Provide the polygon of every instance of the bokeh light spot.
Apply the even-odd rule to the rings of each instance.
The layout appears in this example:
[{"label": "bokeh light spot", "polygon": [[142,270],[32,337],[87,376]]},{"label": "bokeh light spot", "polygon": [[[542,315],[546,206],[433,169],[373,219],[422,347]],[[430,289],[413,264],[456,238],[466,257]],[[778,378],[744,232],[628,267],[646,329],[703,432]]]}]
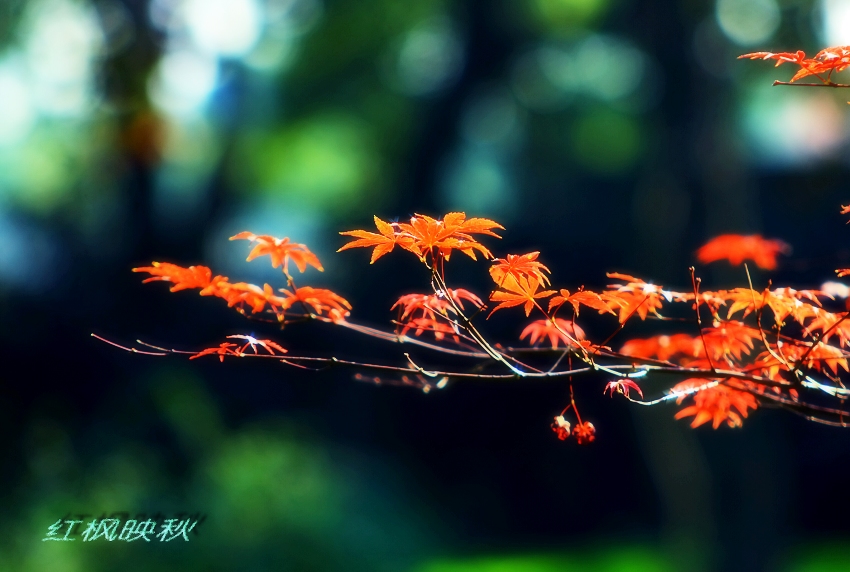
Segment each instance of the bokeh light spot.
[{"label": "bokeh light spot", "polygon": [[237,57],[248,53],[258,41],[262,30],[263,20],[262,8],[256,0],[188,0],[184,7],[184,16],[188,30],[196,45],[201,49],[211,54],[229,57]]},{"label": "bokeh light spot", "polygon": [[180,116],[199,112],[217,85],[218,75],[218,66],[216,58],[186,49],[170,51],[162,57],[148,84],[149,96],[157,107],[168,114]]},{"label": "bokeh light spot", "polygon": [[463,67],[464,57],[462,44],[450,21],[445,18],[434,18],[417,25],[402,38],[390,70],[390,81],[400,91],[409,95],[422,96],[432,94],[449,86],[459,75]]},{"label": "bokeh light spot", "polygon": [[750,144],[751,153],[756,162],[779,168],[794,168],[811,164],[835,155],[847,138],[847,123],[845,110],[840,108],[842,104],[831,94],[813,91],[804,93],[788,90],[780,92],[768,85],[755,91],[744,106],[742,118],[744,132]]},{"label": "bokeh light spot", "polygon": [[762,43],[771,38],[779,27],[781,16],[780,10],[775,0],[717,0],[715,15],[720,28],[729,39],[741,46],[750,46]]},{"label": "bokeh light spot", "polygon": [[820,31],[820,35],[825,46],[850,45],[850,3],[846,0],[821,0],[819,8],[819,13],[821,22]]}]

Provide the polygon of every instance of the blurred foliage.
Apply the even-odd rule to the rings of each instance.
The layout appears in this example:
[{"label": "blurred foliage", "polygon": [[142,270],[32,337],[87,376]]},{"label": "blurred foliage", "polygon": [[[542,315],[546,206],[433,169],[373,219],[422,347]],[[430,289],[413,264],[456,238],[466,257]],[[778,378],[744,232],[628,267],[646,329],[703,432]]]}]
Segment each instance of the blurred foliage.
[{"label": "blurred foliage", "polygon": [[329,115],[307,119],[274,133],[247,135],[240,154],[244,159],[237,162],[239,171],[237,188],[248,189],[296,204],[304,202],[311,207],[325,211],[346,211],[375,201],[376,179],[380,171],[377,154],[367,126],[354,118],[343,114]]},{"label": "blurred foliage", "polygon": [[[177,566],[182,570],[258,570],[271,568],[285,570],[400,570],[409,567],[429,545],[429,533],[409,513],[420,501],[395,494],[377,484],[392,475],[365,474],[356,468],[367,461],[329,444],[298,425],[275,418],[236,429],[225,429],[212,399],[197,379],[181,370],[164,370],[151,385],[151,397],[160,417],[146,422],[155,425],[163,422],[175,440],[188,472],[171,466],[164,450],[151,448],[143,437],[145,431],[116,425],[120,418],[107,414],[100,428],[119,432],[121,439],[87,460],[75,455],[66,430],[45,419],[34,419],[30,428],[31,455],[29,461],[30,483],[25,492],[29,501],[17,521],[3,519],[0,567],[5,570],[148,570]],[[46,535],[48,526],[69,513],[99,517],[102,511],[121,511],[174,514],[181,512],[208,514],[188,543],[179,539],[171,544],[98,540],[83,543],[80,529],[75,542],[37,542],[32,533]]]},{"label": "blurred foliage", "polygon": [[491,556],[474,559],[465,559],[437,561],[415,568],[416,572],[569,572],[573,571],[592,572],[666,572],[674,569],[666,561],[662,555],[640,546],[618,546],[593,549],[584,549],[575,553],[540,555]]}]

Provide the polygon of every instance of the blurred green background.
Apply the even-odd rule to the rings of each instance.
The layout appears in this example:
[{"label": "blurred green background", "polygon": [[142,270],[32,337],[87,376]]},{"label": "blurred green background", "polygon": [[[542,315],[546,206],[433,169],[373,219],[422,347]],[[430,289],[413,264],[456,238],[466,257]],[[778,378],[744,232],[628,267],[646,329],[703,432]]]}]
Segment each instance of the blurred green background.
[{"label": "blurred green background", "polygon": [[[850,468],[849,436],[776,411],[758,411],[741,430],[692,431],[666,407],[639,410],[601,396],[602,378],[578,386],[583,412],[598,428],[598,442],[583,448],[555,440],[548,424],[566,403],[565,387],[538,383],[452,385],[432,394],[356,382],[346,372],[308,374],[268,363],[147,358],[120,352],[90,339],[89,333],[191,349],[216,345],[226,334],[251,332],[309,352],[403,363],[393,348],[317,326],[279,331],[245,321],[213,300],[144,285],[128,269],[156,260],[207,265],[231,278],[282,285],[282,276],[261,262],[245,265],[246,247],[226,240],[240,230],[290,237],[317,252],[327,271],[304,276],[309,284],[332,288],[353,302],[359,322],[385,324],[397,295],[427,289],[427,275],[402,253],[368,266],[364,252],[333,253],[343,243],[337,231],[370,227],[372,214],[388,219],[456,210],[496,219],[508,227],[496,253],[541,251],[558,287],[604,287],[606,271],[628,272],[687,290],[694,249],[719,232],[760,233],[791,242],[795,252],[772,277],[777,284],[816,288],[850,259],[848,230],[837,210],[847,200],[849,91],[770,87],[793,71],[734,58],[749,51],[807,49],[850,43],[850,2],[826,0],[3,0],[0,4],[0,321],[2,325],[0,570],[41,572],[166,570],[568,571],[850,570],[845,475]],[[50,525],[67,514],[205,513],[189,543],[42,542]],[[453,260],[455,284],[485,293],[488,279],[482,265]],[[511,343],[522,329],[518,317],[499,316],[484,326],[493,338]],[[709,287],[744,285],[742,272],[721,265],[701,272]],[[604,337],[609,331],[590,324],[589,333]]]}]

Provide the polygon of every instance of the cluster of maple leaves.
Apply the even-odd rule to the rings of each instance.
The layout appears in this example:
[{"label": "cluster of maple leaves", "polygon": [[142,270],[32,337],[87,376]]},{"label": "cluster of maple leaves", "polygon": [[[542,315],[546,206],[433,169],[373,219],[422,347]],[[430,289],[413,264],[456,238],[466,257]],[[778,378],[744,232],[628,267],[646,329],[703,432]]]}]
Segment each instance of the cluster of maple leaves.
[{"label": "cluster of maple leaves", "polygon": [[[607,273],[613,283],[602,290],[552,288],[550,269],[539,260],[539,251],[496,258],[478,237],[498,238],[503,226],[492,220],[454,211],[439,219],[417,213],[406,222],[387,222],[374,216],[376,231],[355,230],[339,233],[353,239],[338,249],[372,248],[370,264],[398,248],[414,255],[431,273],[431,292],[402,295],[390,308],[397,311],[394,334],[376,334],[387,340],[414,342],[427,334],[429,348],[491,361],[489,365],[507,368],[508,374],[491,374],[476,366],[474,371],[425,371],[407,356],[408,366],[392,366],[345,362],[360,369],[378,368],[402,374],[400,384],[442,388],[450,378],[557,377],[568,380],[571,400],[550,426],[560,440],[572,437],[580,444],[595,440],[595,425],[581,418],[572,387],[574,375],[591,372],[609,376],[603,392],[648,404],[672,400],[682,406],[675,419],[691,418],[691,427],[703,425],[739,427],[749,413],[768,402],[818,421],[845,426],[845,412],[839,407],[850,394],[839,375],[849,371],[850,307],[823,307],[834,298],[828,291],[749,287],[699,291],[700,282],[691,268],[692,291],[678,292],[627,274]],[[204,266],[182,266],[160,262],[132,270],[149,274],[145,281],[171,282],[171,292],[195,288],[203,296],[219,297],[245,315],[272,314],[280,325],[307,318],[345,326],[374,335],[378,330],[350,324],[351,303],[331,290],[296,284],[291,265],[303,274],[308,266],[323,272],[319,258],[302,243],[242,231],[230,240],[250,240],[254,245],[247,260],[269,255],[273,267],[282,269],[287,284],[283,289],[232,281]],[[715,237],[695,253],[702,264],[724,260],[736,266],[748,261],[765,270],[776,269],[778,254],[790,254],[790,246],[780,240],[731,234]],[[521,307],[527,319],[536,313],[518,337],[553,360],[543,370],[521,360],[522,349],[490,343],[472,321],[491,304],[488,318],[497,311]],[[850,46],[823,49],[810,59],[801,51],[793,53],[755,52],[740,57],[796,64],[800,68],[790,82],[813,75],[834,88],[832,74],[850,67]],[[479,255],[488,261],[493,286],[486,300],[467,289],[447,287],[444,267],[456,249],[476,261]],[[296,366],[286,348],[273,341],[235,334],[224,343],[191,354],[192,359],[204,356],[268,356]],[[609,344],[631,320],[667,319],[681,308],[692,319],[683,321],[688,331],[625,340],[616,351]],[[614,333],[601,343],[591,342],[578,322],[583,308],[616,318]],[[654,373],[676,374],[682,379],[654,401],[644,402],[644,389],[635,381]],[[822,406],[800,397],[803,390],[839,400],[838,408]],[[850,275],[850,269],[838,269],[838,277]],[[435,386],[427,378],[440,378]],[[583,364],[573,369],[573,359]],[[841,213],[850,214],[849,205]]]},{"label": "cluster of maple leaves", "polygon": [[[450,213],[440,219],[415,214],[408,223],[388,223],[375,216],[376,233],[358,229],[340,234],[355,238],[339,249],[372,248],[371,263],[398,247],[416,256],[442,281],[444,264],[456,249],[476,260],[476,253],[488,259],[493,288],[487,299],[494,305],[488,314],[520,306],[527,318],[534,310],[541,316],[527,324],[518,337],[535,347],[549,346],[561,362],[565,354],[595,366],[601,357],[632,365],[636,372],[647,364],[677,370],[686,378],[669,389],[668,397],[690,402],[676,414],[676,418],[692,417],[692,427],[704,424],[736,426],[766,399],[780,404],[800,401],[795,376],[798,371],[812,371],[837,381],[838,369],[849,370],[845,348],[850,342],[850,324],[845,313],[825,310],[820,300],[832,297],[818,290],[736,288],[731,290],[697,291],[677,292],[626,274],[608,273],[613,282],[603,291],[551,289],[551,273],[534,252],[496,258],[474,235],[499,236],[493,231],[504,227],[489,219],[466,217],[465,213]],[[245,314],[272,313],[280,323],[307,317],[334,323],[347,322],[352,308],[347,300],[330,290],[297,285],[289,267],[323,269],[319,259],[302,243],[244,232],[231,237],[256,243],[247,260],[269,255],[273,267],[281,267],[289,287],[281,289],[231,281],[203,266],[184,267],[159,261],[133,270],[151,275],[144,282],[161,281],[172,283],[171,291],[198,289],[201,295],[218,297]],[[478,342],[471,329],[472,318],[487,307],[483,298],[466,289],[435,286],[433,293],[403,295],[390,308],[397,311],[395,334],[400,337],[430,335],[438,343],[462,346]],[[663,319],[668,308],[677,304],[698,314],[707,312],[711,324],[692,332],[630,339],[617,351],[589,340],[577,321],[583,308],[615,317],[620,330],[631,319]],[[724,259],[735,265],[747,260],[764,269],[775,269],[777,254],[790,252],[786,243],[754,236],[724,235],[709,242],[696,253],[702,263]],[[220,357],[254,355],[281,356],[288,351],[272,340],[259,340],[249,336],[228,336],[231,340],[193,354],[193,358],[209,355]],[[561,440],[573,435],[580,444],[594,441],[595,427],[588,421],[582,421],[574,398],[551,426]],[[622,375],[607,384],[604,391],[634,400],[629,391],[643,398],[643,390],[630,375]],[[787,321],[798,325],[797,337],[780,333]],[[773,317],[770,339],[762,323],[768,315]],[[571,408],[578,419],[572,425],[564,416]],[[556,315],[568,307],[570,318]],[[756,318],[754,326],[743,322],[747,317]],[[838,340],[838,346],[827,344],[832,337]]]},{"label": "cluster of maple leaves", "polygon": [[806,77],[814,76],[821,80],[823,84],[831,85],[831,74],[842,71],[850,66],[850,46],[827,47],[820,51],[811,58],[807,58],[804,51],[788,52],[757,52],[741,55],[738,59],[751,59],[776,60],[776,67],[784,63],[796,64],[800,68],[789,81],[789,84]]},{"label": "cluster of maple leaves", "polygon": [[145,272],[151,275],[142,282],[163,281],[172,283],[171,292],[189,289],[200,289],[200,295],[218,297],[227,301],[229,307],[235,307],[242,311],[249,309],[253,313],[263,312],[268,307],[282,322],[287,311],[297,305],[304,309],[308,315],[326,316],[333,321],[343,320],[350,313],[351,307],[348,301],[330,290],[303,286],[299,288],[294,287],[294,280],[289,272],[290,260],[302,274],[308,265],[320,271],[324,271],[318,257],[302,244],[290,242],[288,238],[278,239],[271,236],[242,232],[230,238],[230,240],[246,239],[257,243],[247,258],[248,262],[258,257],[268,255],[274,268],[281,267],[291,288],[282,288],[276,291],[267,283],[263,287],[243,282],[230,282],[227,276],[213,275],[211,269],[205,266],[191,266],[186,268],[170,263],[153,262],[151,266],[134,268],[133,272]]}]

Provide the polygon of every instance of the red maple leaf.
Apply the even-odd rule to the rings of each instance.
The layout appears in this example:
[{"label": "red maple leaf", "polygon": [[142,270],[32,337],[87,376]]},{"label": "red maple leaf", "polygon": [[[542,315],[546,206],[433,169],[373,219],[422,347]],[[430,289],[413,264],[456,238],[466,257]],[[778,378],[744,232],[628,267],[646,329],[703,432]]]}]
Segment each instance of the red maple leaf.
[{"label": "red maple leaf", "polygon": [[727,234],[718,236],[710,240],[697,251],[697,257],[700,263],[706,264],[720,260],[727,260],[734,265],[739,265],[745,260],[752,260],[760,269],[773,270],[777,265],[777,254],[783,254],[787,255],[791,253],[791,247],[786,243],[777,239],[767,240],[758,235],[749,235]]},{"label": "red maple leaf", "polygon": [[670,335],[660,335],[645,339],[633,339],[628,341],[622,346],[620,353],[629,356],[647,358],[653,358],[663,361],[668,361],[673,357],[678,355],[691,358],[696,357],[699,352],[697,345],[701,343],[700,339],[682,333]]},{"label": "red maple leaf", "polygon": [[575,342],[585,338],[585,333],[579,326],[570,321],[555,317],[554,321],[547,319],[536,320],[525,327],[520,335],[520,341],[530,335],[529,344],[533,346],[543,339],[548,337],[551,347],[557,348],[560,342],[566,347],[575,346]]},{"label": "red maple leaf", "polygon": [[628,399],[630,399],[629,394],[630,389],[634,390],[643,398],[642,391],[636,382],[630,379],[620,380],[608,382],[603,392],[603,394],[610,392],[610,396],[613,398],[615,391],[623,395]]},{"label": "red maple leaf", "polygon": [[189,359],[195,359],[207,355],[218,355],[221,362],[223,362],[226,355],[239,356],[243,354],[233,349],[237,347],[237,344],[233,343],[223,342],[218,346],[205,349],[192,355]]},{"label": "red maple leaf", "polygon": [[164,263],[153,261],[152,266],[132,268],[132,272],[144,272],[149,273],[151,277],[144,279],[143,283],[155,281],[164,281],[174,283],[169,291],[174,292],[185,289],[206,288],[210,283],[212,279],[212,273],[209,267],[203,266],[191,266],[187,268],[171,263]]},{"label": "red maple leaf", "polygon": [[798,65],[800,68],[788,82],[792,83],[807,76],[816,76],[825,84],[831,84],[831,73],[840,72],[850,66],[850,46],[836,46],[826,48],[817,53],[813,58],[806,58],[805,52],[799,51],[794,53],[784,52],[779,53],[767,52],[758,52],[741,55],[738,59],[746,58],[751,59],[776,60],[776,67],[786,62]]}]

